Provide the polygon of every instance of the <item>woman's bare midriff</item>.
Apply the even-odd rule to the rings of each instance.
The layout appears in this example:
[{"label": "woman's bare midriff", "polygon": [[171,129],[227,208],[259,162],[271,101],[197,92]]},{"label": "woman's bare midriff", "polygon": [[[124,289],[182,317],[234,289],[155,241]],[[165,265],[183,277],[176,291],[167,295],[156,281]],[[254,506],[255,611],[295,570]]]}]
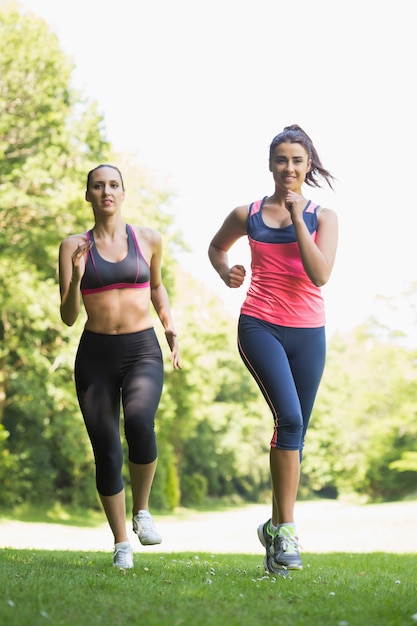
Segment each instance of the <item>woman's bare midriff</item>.
[{"label": "woman's bare midriff", "polygon": [[84,295],[83,300],[87,315],[86,329],[96,333],[111,335],[132,333],[153,327],[153,323],[150,313],[150,288],[139,289],[129,288],[127,289],[117,289],[100,293]]}]

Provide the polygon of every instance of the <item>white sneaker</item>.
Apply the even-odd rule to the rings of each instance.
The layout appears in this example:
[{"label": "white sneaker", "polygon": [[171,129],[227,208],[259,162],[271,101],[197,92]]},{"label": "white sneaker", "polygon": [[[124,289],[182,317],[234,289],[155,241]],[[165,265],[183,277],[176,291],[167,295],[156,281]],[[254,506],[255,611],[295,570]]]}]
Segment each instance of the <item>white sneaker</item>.
[{"label": "white sneaker", "polygon": [[156,529],[152,516],[147,510],[140,510],[133,518],[133,530],[138,536],[139,540],[142,545],[153,545],[162,543],[162,538]]},{"label": "white sneaker", "polygon": [[119,567],[121,569],[129,569],[134,567],[133,556],[133,551],[131,546],[129,542],[121,542],[115,544],[113,558],[113,566]]}]

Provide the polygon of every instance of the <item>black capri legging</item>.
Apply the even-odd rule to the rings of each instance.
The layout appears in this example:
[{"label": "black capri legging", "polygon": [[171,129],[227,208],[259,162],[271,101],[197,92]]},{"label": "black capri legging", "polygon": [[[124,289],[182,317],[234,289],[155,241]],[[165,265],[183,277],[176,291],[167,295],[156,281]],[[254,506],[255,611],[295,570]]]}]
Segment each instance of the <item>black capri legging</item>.
[{"label": "black capri legging", "polygon": [[143,331],[121,335],[104,335],[85,330],[81,337],[75,361],[75,381],[78,400],[94,453],[96,468],[96,481],[98,492],[105,496],[115,495],[123,489],[122,471],[123,457],[120,433],[120,401],[122,402],[124,419],[124,431],[128,446],[129,460],[137,464],[149,464],[157,458],[157,449],[154,422],[162,391],[164,376],[162,353],[154,329],[150,328]]}]

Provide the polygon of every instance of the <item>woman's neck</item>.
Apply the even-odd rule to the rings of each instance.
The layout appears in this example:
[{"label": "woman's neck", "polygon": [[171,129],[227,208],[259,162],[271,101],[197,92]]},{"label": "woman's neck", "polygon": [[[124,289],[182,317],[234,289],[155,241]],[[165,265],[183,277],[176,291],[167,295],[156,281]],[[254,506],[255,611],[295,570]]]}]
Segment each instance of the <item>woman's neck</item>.
[{"label": "woman's neck", "polygon": [[97,238],[116,239],[120,236],[124,236],[126,232],[126,223],[122,220],[121,216],[109,216],[108,218],[104,218],[101,215],[100,218],[95,220],[95,224],[93,228],[94,234]]}]

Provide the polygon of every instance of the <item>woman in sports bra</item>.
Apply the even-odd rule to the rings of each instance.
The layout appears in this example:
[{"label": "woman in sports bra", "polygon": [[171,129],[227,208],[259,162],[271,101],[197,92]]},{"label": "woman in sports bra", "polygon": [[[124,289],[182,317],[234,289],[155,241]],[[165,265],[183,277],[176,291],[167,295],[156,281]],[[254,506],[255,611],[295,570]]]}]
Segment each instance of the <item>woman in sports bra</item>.
[{"label": "woman in sports bra", "polygon": [[279,574],[287,570],[302,568],[294,519],[294,511],[300,476],[300,465],[305,435],[325,363],[325,313],[320,287],[328,281],[334,264],[338,234],[337,218],[335,212],[320,207],[304,197],[302,191],[303,184],[320,187],[320,177],[332,187],[332,176],[322,165],[310,138],[298,125],[285,128],[270,144],[269,167],[276,188],[272,194],[248,205],[238,207],[230,213],[210,243],[209,256],[211,263],[227,286],[237,288],[243,284],[246,272],[242,265],[229,266],[228,251],[240,237],[248,236],[251,253],[251,280],[240,314],[238,326],[238,350],[243,361],[258,385],[272,413],[274,426],[270,447],[270,467],[273,493],[271,519],[259,526],[258,536],[266,551],[264,565],[268,571]]},{"label": "woman in sports bra", "polygon": [[178,343],[170,308],[169,299],[161,277],[162,240],[160,234],[153,229],[128,225],[122,219],[121,209],[125,194],[122,176],[118,168],[112,165],[100,165],[89,172],[85,197],[92,207],[95,221],[91,231],[67,237],[61,244],[59,254],[60,311],[63,322],[71,327],[79,316],[81,298],[88,317],[80,340],[75,362],[75,381],[78,400],[94,453],[97,489],[114,538],[113,565],[122,568],[133,568],[133,551],[127,535],[124,485],[122,479],[123,456],[120,435],[120,402],[123,408],[124,428],[129,454],[129,469],[133,501],[132,522],[134,531],[143,545],[157,544],[162,541],[149,512],[149,498],[157,463],[157,450],[154,421],[162,391],[164,373],[161,349],[156,336],[150,311],[151,303],[160,318],[171,353],[170,358],[175,369],[180,369]]}]

